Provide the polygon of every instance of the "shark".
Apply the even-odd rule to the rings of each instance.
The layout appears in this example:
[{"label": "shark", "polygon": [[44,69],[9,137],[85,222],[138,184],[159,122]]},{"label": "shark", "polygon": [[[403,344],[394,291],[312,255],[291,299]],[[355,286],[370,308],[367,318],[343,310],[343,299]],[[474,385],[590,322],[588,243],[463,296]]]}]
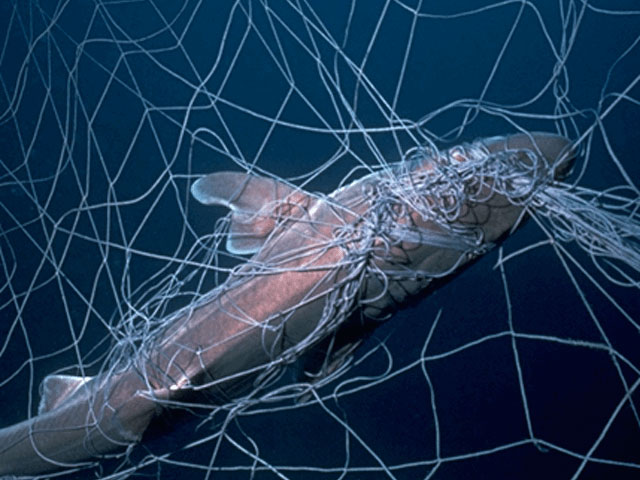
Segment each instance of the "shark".
[{"label": "shark", "polygon": [[314,377],[326,376],[344,363],[368,332],[410,298],[428,292],[435,279],[446,279],[493,246],[522,222],[535,189],[567,176],[577,153],[568,138],[554,133],[519,133],[481,139],[445,150],[417,149],[401,162],[376,170],[328,194],[313,194],[281,180],[242,172],[217,172],[197,179],[190,188],[194,199],[205,205],[224,205],[231,210],[226,242],[228,252],[249,257],[219,285],[196,302],[170,316],[127,361],[117,362],[93,376],[51,375],[43,379],[38,413],[22,422],[0,429],[0,475],[34,475],[91,465],[104,456],[116,455],[140,440],[147,429],[163,412],[206,391],[209,401],[230,402],[267,383],[272,374],[283,366],[309,358],[323,358]]}]

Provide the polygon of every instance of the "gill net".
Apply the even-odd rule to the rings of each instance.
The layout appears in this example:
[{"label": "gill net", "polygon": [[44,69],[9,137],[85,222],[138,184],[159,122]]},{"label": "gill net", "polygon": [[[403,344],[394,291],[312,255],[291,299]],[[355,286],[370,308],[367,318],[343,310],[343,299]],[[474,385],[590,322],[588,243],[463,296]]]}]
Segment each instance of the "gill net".
[{"label": "gill net", "polygon": [[[575,140],[581,154],[570,178],[555,183],[513,181],[503,159],[466,147],[470,170],[443,168],[429,187],[444,203],[439,206],[443,226],[458,215],[465,178],[492,177],[493,188],[526,207],[521,227],[487,254],[474,232],[454,231],[459,246],[485,255],[453,277],[439,280],[429,296],[417,298],[373,331],[366,330],[335,362],[322,356],[302,382],[297,358],[306,345],[296,345],[257,380],[255,390],[239,398],[183,403],[192,416],[170,410],[143,440],[119,456],[96,461],[90,469],[64,471],[60,478],[391,478],[540,478],[636,477],[640,468],[639,245],[638,101],[640,13],[632,2],[506,0],[445,3],[395,0],[337,2],[232,0],[220,2],[147,0],[28,2],[13,1],[0,4],[0,347],[0,427],[36,414],[41,381],[51,373],[91,375],[128,363],[177,313],[204,303],[248,259],[225,249],[230,219],[225,208],[199,206],[189,195],[189,186],[202,175],[223,170],[244,171],[277,179],[326,199],[333,190],[367,174],[385,172],[381,198],[430,214],[435,206],[422,203],[418,188],[408,188],[394,162],[409,163],[477,138],[521,131],[554,131]],[[355,259],[350,278],[332,292],[322,319],[338,320],[353,310],[365,266]],[[392,230],[387,235],[411,240],[412,232]]]}]

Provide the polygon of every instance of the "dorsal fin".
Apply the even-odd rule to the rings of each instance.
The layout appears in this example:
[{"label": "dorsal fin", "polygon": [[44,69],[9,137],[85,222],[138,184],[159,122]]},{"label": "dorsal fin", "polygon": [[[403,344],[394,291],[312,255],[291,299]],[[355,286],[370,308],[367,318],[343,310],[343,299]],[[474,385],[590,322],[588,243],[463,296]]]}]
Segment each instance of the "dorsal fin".
[{"label": "dorsal fin", "polygon": [[284,183],[274,179],[238,172],[217,172],[199,179],[191,186],[191,192],[195,199],[206,205],[221,205],[229,207],[232,211],[232,221],[226,247],[228,251],[238,254],[251,254],[258,251],[277,225],[285,220],[298,217],[310,206],[312,197],[303,191],[297,190]]},{"label": "dorsal fin", "polygon": [[69,398],[84,384],[94,377],[81,377],[65,375],[49,375],[43,380],[41,388],[41,398],[38,410],[38,414],[45,413],[54,409],[61,405],[65,400]]}]

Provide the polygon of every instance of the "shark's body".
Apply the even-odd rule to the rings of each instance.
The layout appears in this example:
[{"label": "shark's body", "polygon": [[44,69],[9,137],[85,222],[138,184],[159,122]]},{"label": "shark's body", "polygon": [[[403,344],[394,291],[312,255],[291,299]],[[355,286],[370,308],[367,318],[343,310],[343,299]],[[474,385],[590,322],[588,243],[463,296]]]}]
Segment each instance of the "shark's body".
[{"label": "shark's body", "polygon": [[[402,176],[407,184],[428,182],[438,158],[424,158],[362,178],[326,197],[314,196],[271,179],[230,172],[212,174],[197,181],[191,189],[196,199],[205,204],[224,204],[234,209],[227,248],[236,253],[256,254],[197,305],[181,311],[148,341],[132,361],[91,378],[53,376],[46,378],[38,416],[0,430],[0,474],[32,475],[72,466],[121,449],[139,439],[162,405],[187,399],[194,390],[207,390],[222,401],[235,398],[251,389],[256,379],[280,365],[292,362],[335,332],[354,309],[360,306],[368,316],[379,317],[407,297],[424,289],[432,278],[445,276],[483,251],[515,225],[524,208],[493,190],[491,178],[465,186],[476,189],[473,200],[465,201],[447,227],[425,214],[430,208],[443,210],[454,197],[393,197],[394,182]],[[543,133],[490,138],[479,143],[485,155],[504,155],[514,149],[513,158],[523,164],[523,176],[536,157],[550,180],[567,169],[573,156],[566,138]],[[338,363],[357,341],[352,339],[331,345],[333,359]],[[388,202],[372,215],[372,199],[387,195]],[[448,161],[465,162],[464,154],[452,149],[446,156]]]}]

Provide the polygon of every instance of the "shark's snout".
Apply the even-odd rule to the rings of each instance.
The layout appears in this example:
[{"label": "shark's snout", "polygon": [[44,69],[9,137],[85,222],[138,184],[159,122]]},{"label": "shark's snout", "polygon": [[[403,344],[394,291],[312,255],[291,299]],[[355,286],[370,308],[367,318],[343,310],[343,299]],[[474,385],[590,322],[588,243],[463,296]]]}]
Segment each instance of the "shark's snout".
[{"label": "shark's snout", "polygon": [[561,135],[543,132],[534,132],[527,134],[522,133],[499,137],[492,137],[485,140],[485,146],[492,152],[496,152],[510,150],[530,150],[542,156],[553,171],[553,175],[555,179],[561,179],[565,178],[570,174],[577,156],[577,150],[574,144],[567,138]]}]

